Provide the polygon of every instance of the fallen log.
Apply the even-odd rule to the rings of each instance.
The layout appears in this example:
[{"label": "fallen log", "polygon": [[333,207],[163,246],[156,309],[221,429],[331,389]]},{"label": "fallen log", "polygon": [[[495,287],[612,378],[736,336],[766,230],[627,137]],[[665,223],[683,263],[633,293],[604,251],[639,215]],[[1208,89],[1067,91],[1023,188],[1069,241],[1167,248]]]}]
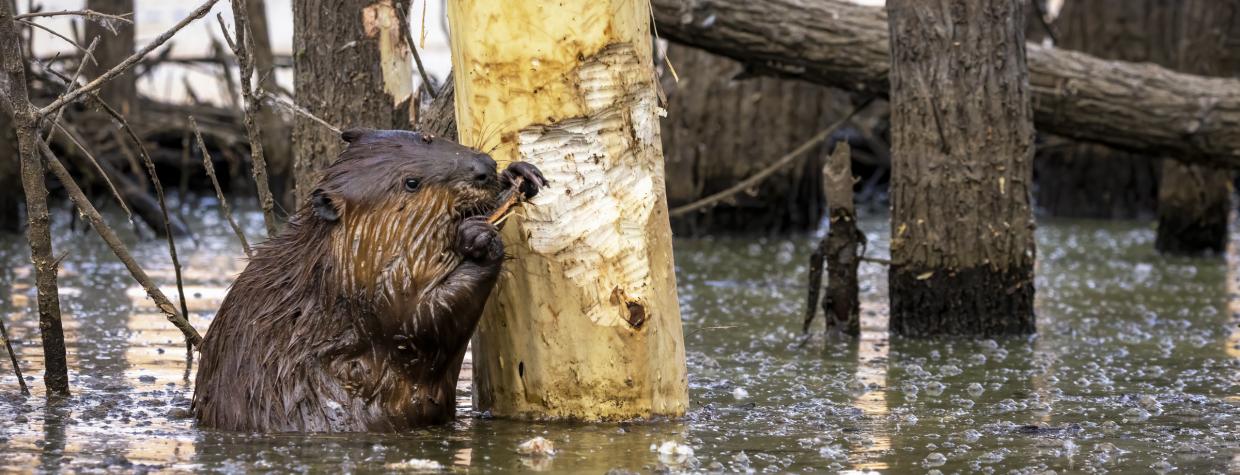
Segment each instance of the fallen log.
[{"label": "fallen log", "polygon": [[[1167,155],[1196,163],[1219,167],[1240,168],[1240,80],[1203,77],[1178,73],[1152,64],[1102,60],[1086,54],[1028,43],[1027,50],[1035,125],[1039,130],[1084,141],[1096,142],[1153,155]],[[889,32],[884,9],[857,5],[844,0],[772,0],[761,2],[742,0],[652,0],[655,21],[660,37],[736,59],[747,65],[746,75],[776,75],[886,97],[888,90]]]}]

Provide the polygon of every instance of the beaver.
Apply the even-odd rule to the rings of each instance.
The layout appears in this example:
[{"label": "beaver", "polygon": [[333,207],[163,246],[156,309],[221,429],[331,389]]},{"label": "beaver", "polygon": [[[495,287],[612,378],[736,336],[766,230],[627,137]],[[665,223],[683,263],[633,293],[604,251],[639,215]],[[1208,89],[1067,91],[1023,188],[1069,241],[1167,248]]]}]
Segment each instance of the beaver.
[{"label": "beaver", "polygon": [[503,264],[503,243],[485,214],[496,206],[501,189],[516,183],[527,198],[547,184],[537,167],[516,161],[497,177],[495,162],[487,155],[447,140],[415,132],[356,129],[341,133],[347,145],[282,232],[259,246],[230,289],[204,338],[192,405],[193,414],[201,426],[236,431],[289,432],[326,432],[395,431],[452,420],[455,412],[455,390],[464,352]]}]

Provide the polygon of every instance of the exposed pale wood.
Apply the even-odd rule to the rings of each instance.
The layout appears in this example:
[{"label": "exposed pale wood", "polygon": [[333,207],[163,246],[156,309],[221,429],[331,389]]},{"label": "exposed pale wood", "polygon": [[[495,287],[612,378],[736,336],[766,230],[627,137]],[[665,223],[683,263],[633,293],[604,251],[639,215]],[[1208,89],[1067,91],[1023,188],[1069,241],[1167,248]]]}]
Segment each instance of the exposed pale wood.
[{"label": "exposed pale wood", "polygon": [[474,338],[475,406],[497,416],[542,419],[613,420],[683,415],[688,403],[683,341],[675,284],[659,137],[658,108],[652,65],[648,2],[644,0],[568,0],[556,2],[511,2],[504,0],[450,0],[448,6],[455,73],[457,129],[462,143],[490,152],[501,166],[520,159],[538,166],[551,184],[507,221],[503,234],[510,259]]}]

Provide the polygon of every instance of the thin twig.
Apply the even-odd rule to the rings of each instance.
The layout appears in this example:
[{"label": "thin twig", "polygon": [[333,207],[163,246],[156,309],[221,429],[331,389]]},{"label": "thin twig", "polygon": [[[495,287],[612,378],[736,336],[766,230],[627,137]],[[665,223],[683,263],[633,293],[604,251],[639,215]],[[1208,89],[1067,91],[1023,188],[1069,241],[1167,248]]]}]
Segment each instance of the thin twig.
[{"label": "thin twig", "polygon": [[203,165],[216,193],[221,205],[221,211],[227,221],[239,239],[247,256],[252,258],[252,251],[243,231],[234,219],[232,213],[231,209],[225,197],[216,175],[213,163],[195,119],[190,115],[189,121],[197,139],[197,143],[203,157]]},{"label": "thin twig", "polygon": [[132,211],[127,204],[109,176],[102,167],[97,159],[90,150],[87,149],[77,136],[69,131],[60,123],[55,123],[53,130],[61,130],[71,143],[79,149],[82,153],[91,163],[103,179],[105,183],[121,208],[125,212],[127,220],[133,221]]},{"label": "thin twig", "polygon": [[190,23],[206,15],[218,0],[206,0],[203,4],[182,20],[126,59],[84,86],[72,92],[61,96],[50,104],[40,109],[38,113],[39,116],[46,116],[67,104],[76,100],[84,94],[94,91],[102,87],[106,82],[130,69],[149,53],[165,43],[178,32]]},{"label": "thin twig", "polygon": [[88,9],[83,10],[66,10],[46,12],[36,12],[16,15],[13,19],[20,20],[28,20],[32,18],[43,17],[68,16],[82,16],[89,20],[96,21],[99,19],[107,19],[119,21],[133,25],[133,21],[127,17],[132,16],[132,12],[121,15],[115,15],[107,14]]},{"label": "thin twig", "polygon": [[274,94],[269,91],[260,91],[264,97],[272,99],[275,103],[284,107],[295,113],[296,113],[312,120],[327,128],[336,134],[340,134],[341,130],[337,127],[322,119],[316,116],[312,113],[299,106],[292,101],[285,97]]},{"label": "thin twig", "polygon": [[84,57],[97,64],[97,60],[93,56],[90,51],[83,47],[77,42],[47,27],[32,21],[16,20],[18,22],[33,27],[38,28],[54,36],[63,40],[71,45],[75,48],[83,53]]},{"label": "thin twig", "polygon": [[507,216],[512,207],[518,203],[523,195],[520,191],[520,188],[523,183],[524,179],[518,176],[514,178],[510,189],[506,191],[507,195],[503,200],[498,208],[488,216],[487,221],[492,224],[497,224]]},{"label": "thin twig", "polygon": [[244,104],[244,120],[251,151],[251,168],[264,218],[268,239],[277,233],[277,224],[274,212],[274,201],[270,188],[266,161],[261,136],[261,126],[256,117],[261,106],[261,99],[254,92],[253,80],[255,75],[254,70],[252,34],[248,21],[247,0],[232,0],[232,6],[236,31],[236,41],[231,40],[221,14],[217,16],[222,34],[232,49],[240,65],[240,83]]},{"label": "thin twig", "polygon": [[438,93],[434,85],[431,81],[426,71],[416,45],[413,41],[410,26],[406,12],[397,8],[400,19],[399,23],[403,23],[402,31],[411,51],[420,75],[427,91],[433,99],[438,97]]},{"label": "thin twig", "polygon": [[48,167],[65,189],[71,200],[113,252],[126,267],[168,319],[175,326],[182,331],[187,341],[196,346],[200,345],[202,340],[201,336],[155,284],[142,268],[136,262],[125,245],[90,202],[64,166],[48,147],[45,142],[40,141],[38,145]]},{"label": "thin twig", "polygon": [[[95,36],[88,47],[82,61],[80,61],[74,74],[66,85],[66,92],[69,92],[77,86],[77,82],[84,70],[87,63],[86,58],[91,57],[99,42],[99,37]],[[63,116],[64,107],[56,112],[56,114],[52,120],[52,124],[59,123]],[[50,142],[54,136],[56,129],[52,128],[46,136],[45,141]]]},{"label": "thin twig", "polygon": [[22,394],[28,396],[30,393],[20,368],[18,359],[15,353],[2,318],[0,318],[0,339],[2,339],[8,353],[9,353],[14,373],[19,383],[20,389]]},{"label": "thin twig", "polygon": [[712,205],[755,186],[816,146],[842,125],[873,102],[873,98],[869,98],[860,105],[856,106],[850,113],[816,134],[792,151],[781,157],[769,166],[748,178],[727,189],[691,203],[672,209],[669,214],[673,217],[681,215]]}]

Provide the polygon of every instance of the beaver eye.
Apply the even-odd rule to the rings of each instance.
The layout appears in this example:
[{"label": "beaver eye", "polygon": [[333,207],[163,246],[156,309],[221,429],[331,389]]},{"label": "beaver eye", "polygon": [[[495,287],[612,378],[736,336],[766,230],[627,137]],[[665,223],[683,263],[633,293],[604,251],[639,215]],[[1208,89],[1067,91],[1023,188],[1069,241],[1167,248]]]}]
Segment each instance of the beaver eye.
[{"label": "beaver eye", "polygon": [[406,178],[404,181],[404,187],[407,192],[413,192],[417,190],[420,185],[420,181],[415,178]]}]

